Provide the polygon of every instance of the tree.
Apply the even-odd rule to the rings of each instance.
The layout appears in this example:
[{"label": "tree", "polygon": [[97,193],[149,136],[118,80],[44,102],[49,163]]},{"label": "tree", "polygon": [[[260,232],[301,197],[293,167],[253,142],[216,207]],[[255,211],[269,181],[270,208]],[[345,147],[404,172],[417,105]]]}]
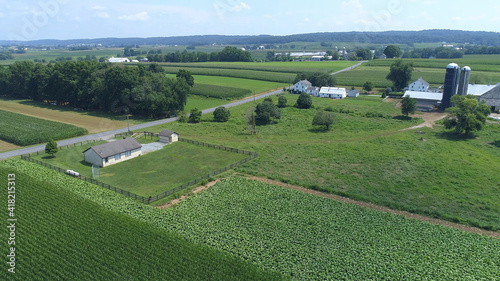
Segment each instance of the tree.
[{"label": "tree", "polygon": [[388,87],[383,91],[382,98],[386,98],[392,91],[392,88]]},{"label": "tree", "polygon": [[302,92],[297,100],[297,107],[303,109],[307,109],[311,108],[312,104],[312,99],[310,95],[306,93]]},{"label": "tree", "polygon": [[356,51],[356,56],[361,58],[363,60],[371,60],[372,56],[371,50],[367,48],[361,48]]},{"label": "tree", "polygon": [[387,57],[388,58],[398,58],[400,57],[402,53],[401,49],[397,46],[393,45],[390,45],[385,48],[384,53]]},{"label": "tree", "polygon": [[195,86],[194,85],[194,78],[191,73],[192,72],[182,69],[180,69],[176,75],[176,77],[181,79],[185,80],[187,84],[191,87]]},{"label": "tree", "polygon": [[489,106],[483,103],[480,104],[477,100],[475,96],[471,95],[466,96],[454,95],[451,100],[454,105],[446,110],[449,114],[444,121],[445,129],[454,129],[455,133],[459,134],[464,133],[468,135],[474,132],[481,130],[487,120],[487,116],[491,113]]},{"label": "tree", "polygon": [[325,130],[330,130],[331,126],[334,122],[335,120],[335,116],[332,112],[324,111],[318,111],[314,117],[312,123],[312,125],[321,126],[325,126]]},{"label": "tree", "polygon": [[255,110],[255,121],[257,125],[265,125],[276,119],[280,119],[281,117],[281,111],[274,103],[266,101],[264,103],[258,104]]},{"label": "tree", "polygon": [[402,104],[401,111],[403,115],[407,116],[410,114],[414,114],[417,108],[415,99],[410,97],[411,96],[407,96],[402,99]]},{"label": "tree", "polygon": [[285,96],[284,95],[280,95],[278,99],[278,107],[281,108],[286,108],[287,106],[287,100]]},{"label": "tree", "polygon": [[397,90],[401,90],[405,88],[409,83],[412,77],[413,67],[413,62],[403,61],[402,59],[398,59],[391,65],[389,74],[385,78],[393,82],[394,86]]},{"label": "tree", "polygon": [[231,114],[229,110],[226,108],[222,106],[218,107],[217,107],[213,113],[214,117],[214,120],[217,122],[227,122],[229,119]]},{"label": "tree", "polygon": [[53,140],[52,139],[46,144],[45,149],[45,153],[49,154],[50,156],[54,156],[58,151],[57,143]]},{"label": "tree", "polygon": [[363,89],[368,92],[372,90],[373,88],[373,83],[369,81],[366,81],[363,86]]},{"label": "tree", "polygon": [[196,108],[195,108],[191,110],[190,113],[188,120],[189,123],[199,123],[201,121],[202,111]]}]

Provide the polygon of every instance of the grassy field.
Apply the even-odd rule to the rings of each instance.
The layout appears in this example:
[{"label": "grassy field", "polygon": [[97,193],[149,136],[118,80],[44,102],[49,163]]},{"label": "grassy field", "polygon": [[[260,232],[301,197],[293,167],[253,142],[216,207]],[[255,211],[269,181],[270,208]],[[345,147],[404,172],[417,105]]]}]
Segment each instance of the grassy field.
[{"label": "grassy field", "polygon": [[0,139],[17,145],[24,146],[46,142],[51,139],[55,140],[59,140],[78,136],[87,134],[87,130],[72,125],[46,120],[19,114],[6,111],[0,110]]},{"label": "grassy field", "polygon": [[[270,185],[232,177],[168,210],[162,210],[142,204],[107,190],[22,160],[1,161],[2,174],[15,172],[22,186],[31,186],[22,190],[26,209],[22,203],[18,208],[31,214],[36,210],[37,220],[30,223],[34,215],[21,217],[27,223],[19,237],[35,249],[30,253],[19,250],[18,258],[30,256],[29,260],[20,259],[19,272],[33,274],[50,279],[82,279],[81,274],[92,272],[97,279],[122,280],[125,275],[130,279],[164,279],[165,274],[173,279],[260,280],[281,278],[270,270],[298,280],[348,279],[353,280],[376,279],[475,279],[494,280],[500,271],[499,240],[413,220]],[[52,204],[54,196],[65,198],[62,204]],[[110,279],[107,267],[118,275]],[[226,266],[226,274],[214,265]],[[141,266],[135,261],[139,258],[147,264]],[[42,241],[44,247],[34,247],[38,241]],[[256,270],[249,263],[256,265],[261,270]],[[99,266],[88,270],[94,263]],[[211,272],[210,278],[205,276],[206,272]],[[43,255],[45,264],[38,257]],[[180,262],[176,256],[184,257]],[[57,227],[49,228],[55,222]]]},{"label": "grassy field", "polygon": [[[170,124],[169,128],[188,138],[195,138],[211,143],[217,143],[258,152],[260,157],[238,169],[239,171],[266,177],[391,207],[490,229],[500,230],[500,196],[497,191],[500,178],[497,172],[500,168],[500,149],[490,144],[500,139],[500,128],[498,124],[490,124],[474,139],[457,139],[439,126],[434,129],[422,129],[425,141],[419,140],[422,136],[415,134],[415,130],[403,131],[399,129],[412,127],[420,123],[394,119],[362,117],[362,113],[373,112],[396,116],[400,114],[400,110],[392,103],[382,103],[380,98],[366,97],[339,101],[317,98],[312,99],[315,107],[327,107],[349,109],[350,114],[336,113],[336,121],[331,132],[322,132],[312,127],[311,122],[316,110],[301,110],[291,107],[284,109],[278,124],[257,127],[257,135],[250,135],[244,116],[254,104],[231,108],[231,120],[227,123],[203,122],[195,125],[178,123]],[[297,96],[287,95],[289,105],[294,104]],[[206,115],[207,122],[213,117]],[[165,128],[159,125],[155,130]]]},{"label": "grassy field", "polygon": [[223,99],[231,99],[242,98],[250,95],[252,92],[249,90],[237,88],[220,86],[204,84],[198,84],[200,83],[194,85],[191,93],[194,95]]},{"label": "grassy field", "polygon": [[[14,167],[7,162],[0,162],[0,176],[7,184],[7,174],[15,174],[16,191],[16,206],[15,210],[16,226],[15,245],[6,246],[2,251],[3,256],[8,256],[10,247],[15,247],[16,268],[14,274],[7,272],[8,265],[4,264],[0,274],[0,280],[169,280],[276,280],[285,279],[278,273],[274,273],[268,269],[263,269],[224,252],[196,242],[190,241],[173,232],[162,230],[138,219],[116,212],[76,194],[68,189],[82,189],[95,194],[95,199],[103,200],[106,196],[101,194],[101,190],[83,181],[74,179],[62,174],[57,175],[52,171],[22,160],[13,160],[18,163]],[[7,206],[0,211],[3,218],[8,218]],[[4,237],[10,236],[8,230],[5,226],[1,232]],[[3,188],[0,194],[7,199],[7,188]],[[133,207],[138,211],[145,206],[137,205]],[[126,205],[126,201],[121,202]]]},{"label": "grassy field", "polygon": [[[117,129],[127,127],[127,122],[122,118],[115,116],[98,113],[86,112],[78,112],[62,106],[55,106],[24,100],[20,100],[0,99],[0,110],[3,110],[49,120],[74,125],[85,129],[90,133],[95,133]],[[130,119],[131,124],[140,124],[146,120]]]},{"label": "grassy field", "polygon": [[[134,159],[100,169],[100,181],[109,184],[145,197],[153,196],[174,188],[185,183],[248,157],[248,156],[195,145],[182,142],[176,142],[158,151],[152,152]],[[94,144],[76,147],[59,151],[54,158],[44,155],[33,156],[34,158],[64,169],[72,169],[88,177],[92,175],[91,166],[83,160],[83,151]]]}]

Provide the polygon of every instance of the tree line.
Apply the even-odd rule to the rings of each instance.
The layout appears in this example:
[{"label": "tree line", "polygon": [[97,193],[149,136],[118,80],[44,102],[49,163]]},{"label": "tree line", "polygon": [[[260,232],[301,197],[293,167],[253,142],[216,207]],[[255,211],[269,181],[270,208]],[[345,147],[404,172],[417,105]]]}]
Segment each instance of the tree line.
[{"label": "tree line", "polygon": [[53,104],[65,105],[84,110],[96,110],[113,113],[128,114],[156,118],[162,117],[184,109],[193,79],[188,71],[180,71],[177,78],[167,78],[162,72],[162,68],[155,64],[132,66],[128,66],[92,61],[63,61],[53,64],[44,64],[27,61],[20,61],[5,67],[0,67],[0,95],[18,99],[26,99]]},{"label": "tree line", "polygon": [[173,53],[162,54],[161,51],[155,53],[149,52],[147,56],[148,61],[153,62],[219,62],[217,61],[226,62],[249,62],[254,61],[249,51],[244,51],[235,47],[226,46],[222,51],[218,52],[204,53],[206,52],[188,52],[186,49],[182,52],[178,51]]}]

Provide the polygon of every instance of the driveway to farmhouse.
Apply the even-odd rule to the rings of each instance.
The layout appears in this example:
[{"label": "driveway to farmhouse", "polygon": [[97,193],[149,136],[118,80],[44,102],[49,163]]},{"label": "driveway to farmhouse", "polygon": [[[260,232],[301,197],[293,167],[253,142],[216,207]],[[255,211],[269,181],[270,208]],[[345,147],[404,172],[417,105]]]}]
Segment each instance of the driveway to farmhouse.
[{"label": "driveway to farmhouse", "polygon": [[[104,132],[60,141],[57,142],[59,146],[64,146],[95,139],[107,139],[112,138],[116,134],[124,133],[129,130],[126,128]],[[2,153],[0,153],[0,159],[4,159],[45,150],[45,144],[35,146]],[[228,108],[251,102],[284,92],[282,88],[268,93],[260,94],[240,100],[224,105],[224,107]],[[172,117],[174,118],[169,118],[146,123],[129,127],[131,131],[141,130],[150,127],[169,123],[177,121],[179,117]],[[368,61],[362,61],[355,65],[336,72],[331,74],[332,75],[351,70]],[[204,110],[201,112],[204,114],[215,112],[216,107]]]}]

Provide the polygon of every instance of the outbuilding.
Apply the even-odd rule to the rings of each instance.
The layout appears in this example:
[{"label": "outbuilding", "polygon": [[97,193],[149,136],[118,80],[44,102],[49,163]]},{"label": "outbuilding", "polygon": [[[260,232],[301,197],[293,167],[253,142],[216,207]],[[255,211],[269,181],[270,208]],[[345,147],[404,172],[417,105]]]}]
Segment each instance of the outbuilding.
[{"label": "outbuilding", "polygon": [[349,97],[353,97],[355,98],[359,96],[360,92],[359,90],[352,90],[348,92],[347,96]]},{"label": "outbuilding", "polygon": [[84,151],[84,158],[86,162],[99,167],[104,167],[126,161],[142,155],[142,145],[137,142],[134,138],[127,138],[100,145],[93,146]]},{"label": "outbuilding", "polygon": [[500,110],[500,83],[499,83],[487,92],[478,98],[479,103],[480,102],[484,102],[489,106],[493,109],[491,110],[497,112]]},{"label": "outbuilding", "polygon": [[179,140],[179,136],[178,133],[172,131],[166,130],[162,130],[159,134],[159,138],[160,142],[165,143],[171,143],[176,142]]},{"label": "outbuilding", "polygon": [[319,93],[319,97],[325,98],[340,99],[346,98],[347,94],[346,90],[345,88],[329,87],[322,87]]}]

